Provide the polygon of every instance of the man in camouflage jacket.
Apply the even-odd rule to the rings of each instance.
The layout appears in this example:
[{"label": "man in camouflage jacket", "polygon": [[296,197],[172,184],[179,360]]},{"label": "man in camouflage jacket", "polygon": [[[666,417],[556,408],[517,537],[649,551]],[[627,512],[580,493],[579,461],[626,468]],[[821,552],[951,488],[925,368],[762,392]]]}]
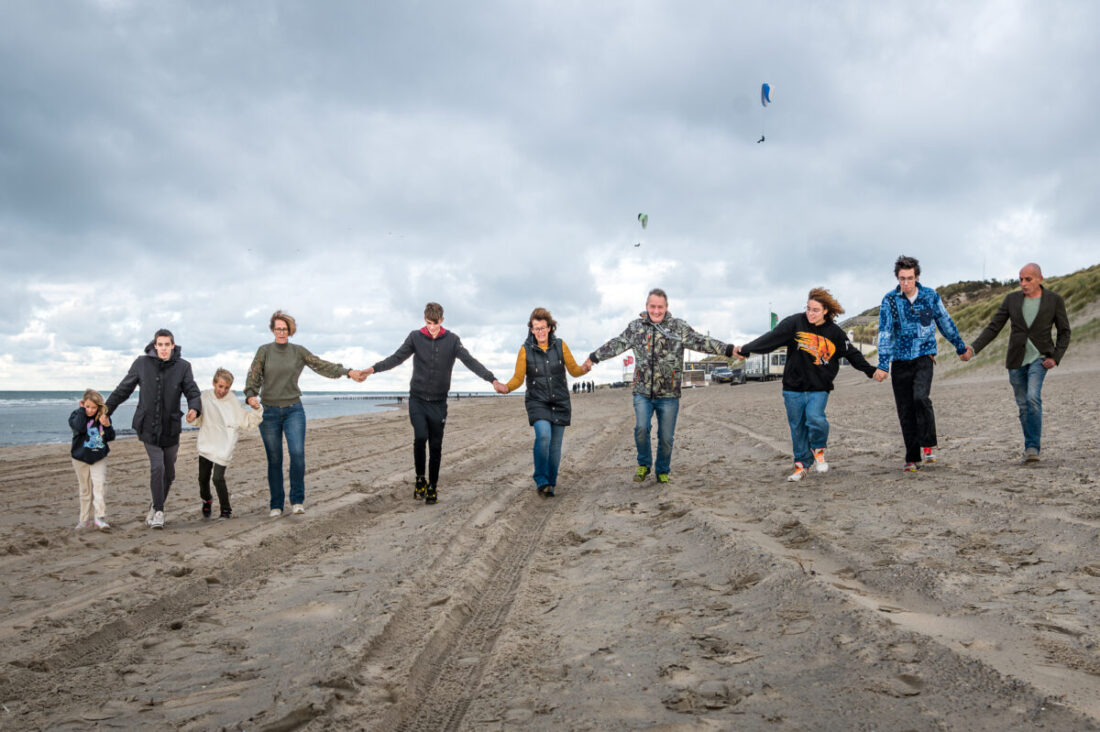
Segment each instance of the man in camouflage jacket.
[{"label": "man in camouflage jacket", "polygon": [[678,413],[685,349],[731,357],[734,347],[698,333],[689,324],[668,314],[667,295],[663,290],[654,288],[647,297],[646,310],[619,335],[591,353],[585,365],[586,369],[597,363],[632,349],[635,357],[633,400],[636,420],[635,433],[638,466],[633,480],[641,483],[652,470],[651,426],[653,414],[657,413],[658,431],[658,446],[656,468],[658,482],[668,483],[675,426]]}]

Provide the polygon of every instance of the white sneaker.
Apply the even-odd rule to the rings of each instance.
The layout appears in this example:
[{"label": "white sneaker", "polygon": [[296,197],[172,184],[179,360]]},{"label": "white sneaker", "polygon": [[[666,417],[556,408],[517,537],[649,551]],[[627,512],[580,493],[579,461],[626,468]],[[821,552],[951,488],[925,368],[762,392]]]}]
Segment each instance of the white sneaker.
[{"label": "white sneaker", "polygon": [[146,517],[145,522],[148,526],[152,526],[155,514],[155,510],[152,504],[151,504]]},{"label": "white sneaker", "polygon": [[102,530],[109,530],[111,527],[105,519],[98,517],[94,518],[94,525],[97,529]]},{"label": "white sneaker", "polygon": [[303,504],[292,504],[292,514],[304,514],[305,512]]},{"label": "white sneaker", "polygon": [[807,470],[801,462],[794,462],[795,469],[793,473],[787,477],[787,481],[792,482],[797,482],[807,475]]},{"label": "white sneaker", "polygon": [[269,517],[276,518],[282,515],[282,510],[277,508],[272,508],[269,513]]},{"label": "white sneaker", "polygon": [[93,521],[81,521],[75,526],[75,530],[80,530],[84,529],[89,528],[93,525]]},{"label": "white sneaker", "polygon": [[825,459],[825,448],[820,448],[813,451],[815,472],[820,473],[824,473],[829,470],[829,466]]},{"label": "white sneaker", "polygon": [[155,511],[150,525],[153,528],[163,528],[165,524],[165,517],[163,511]]}]

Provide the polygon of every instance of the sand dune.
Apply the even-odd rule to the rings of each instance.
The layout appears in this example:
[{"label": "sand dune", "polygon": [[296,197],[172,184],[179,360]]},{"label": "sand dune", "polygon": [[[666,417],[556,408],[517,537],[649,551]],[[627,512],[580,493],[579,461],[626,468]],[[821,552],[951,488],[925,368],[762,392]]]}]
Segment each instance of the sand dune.
[{"label": "sand dune", "polygon": [[164,532],[146,529],[146,458],[138,442],[119,441],[109,460],[111,533],[76,532],[76,483],[64,446],[0,450],[2,606],[0,617],[0,728],[441,729],[1100,729],[1100,499],[1097,475],[1100,400],[1094,360],[1080,353],[1047,379],[1044,461],[1022,467],[1019,425],[1003,369],[993,367],[938,379],[933,392],[941,434],[941,462],[916,475],[901,473],[901,442],[889,386],[844,371],[830,403],[832,471],[788,484],[789,443],[778,383],[686,391],[680,415],[671,485],[633,484],[632,414],[625,389],[576,396],[557,498],[540,499],[531,485],[530,433],[520,397],[451,402],[439,505],[430,508],[412,500],[409,426],[404,412],[312,422],[308,434],[307,515],[269,520],[263,449],[255,434],[245,439],[228,474],[237,518],[206,522],[199,516],[193,434],[185,436]]}]

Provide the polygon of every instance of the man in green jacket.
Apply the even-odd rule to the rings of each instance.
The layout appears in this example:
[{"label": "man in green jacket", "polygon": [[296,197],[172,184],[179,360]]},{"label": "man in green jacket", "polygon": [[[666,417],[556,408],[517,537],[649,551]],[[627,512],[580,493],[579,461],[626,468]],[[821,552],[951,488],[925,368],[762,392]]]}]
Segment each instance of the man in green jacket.
[{"label": "man in green jacket", "polygon": [[[1059,364],[1069,345],[1071,330],[1063,297],[1042,287],[1043,278],[1039,264],[1028,263],[1020,271],[1020,290],[1008,294],[990,322],[969,347],[967,357],[979,352],[996,337],[1007,322],[1011,322],[1006,359],[1006,366],[1017,404],[1025,443],[1024,463],[1038,462],[1040,458],[1042,417],[1041,389],[1046,373]],[[1057,330],[1057,341],[1051,338],[1052,327]]]},{"label": "man in green jacket", "polygon": [[654,466],[650,436],[653,413],[657,414],[658,440],[656,467],[658,483],[668,483],[675,427],[678,413],[683,367],[683,352],[687,349],[729,357],[733,355],[734,346],[700,334],[684,321],[669,315],[667,294],[661,289],[655,288],[648,294],[645,312],[629,324],[622,333],[591,353],[584,365],[586,371],[594,364],[615,356],[627,350],[633,350],[635,361],[633,401],[636,420],[635,433],[638,466],[633,481],[643,482]]}]

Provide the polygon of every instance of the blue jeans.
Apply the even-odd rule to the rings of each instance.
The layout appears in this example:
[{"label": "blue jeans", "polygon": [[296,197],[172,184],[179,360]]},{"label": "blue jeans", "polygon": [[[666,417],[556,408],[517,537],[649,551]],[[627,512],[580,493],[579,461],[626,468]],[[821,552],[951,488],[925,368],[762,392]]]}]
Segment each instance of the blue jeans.
[{"label": "blue jeans", "polygon": [[783,390],[783,396],[791,434],[794,460],[808,467],[813,464],[813,450],[827,448],[829,425],[825,413],[829,393],[824,391],[797,392]]},{"label": "blue jeans", "polygon": [[285,407],[263,405],[263,420],[259,427],[267,458],[270,499],[270,508],[283,510],[284,506],[283,459],[282,440],[284,433],[290,458],[290,504],[304,504],[305,488],[305,442],[306,418],[303,405],[299,402]]},{"label": "blue jeans", "polygon": [[1009,369],[1009,378],[1019,411],[1019,417],[1024,435],[1025,448],[1040,449],[1042,423],[1042,410],[1041,389],[1047,370],[1043,365],[1044,358],[1040,357],[1031,363],[1016,369]]},{"label": "blue jeans", "polygon": [[565,426],[554,424],[547,420],[536,420],[533,425],[535,436],[533,451],[534,472],[533,477],[536,487],[555,486],[561,457],[561,452]]},{"label": "blue jeans", "polygon": [[635,393],[632,397],[636,420],[634,433],[637,452],[638,466],[653,467],[651,440],[651,423],[654,412],[656,412],[658,428],[658,444],[656,470],[658,474],[669,473],[674,439],[674,435],[680,399],[676,397],[652,398]]}]

